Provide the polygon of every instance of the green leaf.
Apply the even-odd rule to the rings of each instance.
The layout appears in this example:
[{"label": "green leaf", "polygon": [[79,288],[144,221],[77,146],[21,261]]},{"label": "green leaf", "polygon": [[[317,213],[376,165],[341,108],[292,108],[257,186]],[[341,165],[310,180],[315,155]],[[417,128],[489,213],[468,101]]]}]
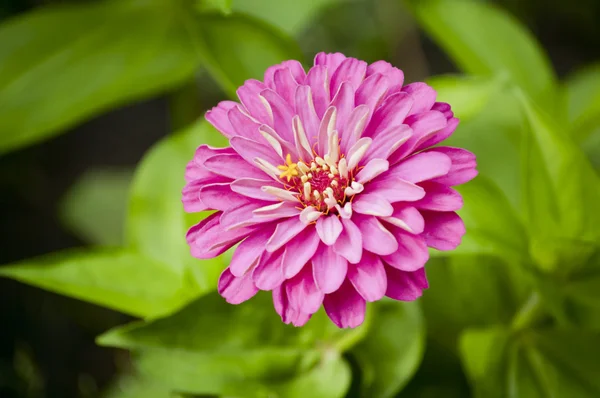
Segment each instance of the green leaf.
[{"label": "green leaf", "polygon": [[464,0],[408,0],[412,10],[422,27],[446,52],[462,70],[470,74],[493,77],[498,76],[509,79],[521,87],[534,99],[545,104],[554,104],[556,78],[546,55],[530,33],[513,17],[490,3]]},{"label": "green leaf", "polygon": [[138,376],[130,375],[125,375],[117,378],[116,381],[112,382],[108,389],[101,394],[101,398],[138,398],[142,397],[147,398],[174,398],[169,389],[163,385],[151,379],[145,379]]},{"label": "green leaf", "polygon": [[304,1],[286,0],[275,1],[269,0],[255,0],[251,1],[243,0],[233,0],[233,10],[260,18],[285,31],[291,34],[298,34],[316,15],[320,11],[328,6],[338,3],[343,2],[348,0],[308,0]]},{"label": "green leaf", "polygon": [[471,119],[482,111],[486,107],[491,96],[499,92],[500,86],[500,81],[485,77],[460,75],[442,75],[429,78],[427,83],[435,89],[438,95],[436,101],[446,102],[450,104],[455,115],[463,122]]},{"label": "green leaf", "polygon": [[[267,294],[259,294],[249,301],[236,306],[228,304],[216,292],[202,297],[172,316],[148,322],[139,322],[111,330],[98,338],[98,344],[131,349],[141,354],[139,368],[145,375],[165,383],[175,390],[198,393],[210,393],[214,394],[239,392],[239,388],[254,392],[266,389],[287,389],[291,387],[277,384],[281,380],[303,375],[317,364],[321,355],[317,348],[323,352],[323,360],[336,351],[336,341],[344,338],[353,331],[339,331],[322,312],[317,313],[302,329],[283,324],[273,309],[271,297]],[[315,377],[305,375],[308,379],[307,383]],[[336,374],[343,371],[333,369]]]},{"label": "green leaf", "polygon": [[100,305],[137,316],[146,317],[168,313],[182,305],[188,299],[181,276],[169,267],[133,252],[105,249],[89,251],[76,250],[56,253],[10,265],[0,267],[0,276],[9,277],[51,291]]},{"label": "green leaf", "polygon": [[512,335],[506,330],[500,329],[471,330],[463,335],[461,347],[466,372],[474,386],[476,397],[525,397],[529,398],[542,397],[596,397],[600,392],[600,384],[597,375],[600,370],[597,360],[599,349],[600,335],[581,331],[569,331],[549,330],[527,331],[519,335]]},{"label": "green leaf", "polygon": [[203,60],[207,69],[219,84],[234,98],[236,89],[243,84],[245,80],[253,78],[262,80],[265,71],[268,67],[289,59],[302,60],[302,54],[296,42],[288,37],[284,33],[261,21],[240,15],[233,15],[226,17],[218,15],[205,15],[194,20],[196,34],[203,39],[202,48]]},{"label": "green leaf", "polygon": [[428,327],[429,334],[439,343],[448,349],[454,350],[460,333],[465,329],[471,327],[481,327],[509,323],[529,292],[530,287],[520,263],[510,264],[498,257],[478,255],[456,255],[445,259],[437,258],[430,261],[427,267],[427,274],[430,286],[421,300]]},{"label": "green leaf", "polygon": [[158,93],[183,82],[192,75],[199,63],[198,54],[186,31],[178,21],[179,8],[168,2],[144,2],[132,0],[123,0],[81,5],[67,5],[43,8],[8,21],[0,27],[0,97],[0,154],[54,136],[72,125],[108,109]]},{"label": "green leaf", "polygon": [[415,303],[407,303],[395,302],[384,300],[371,307],[375,312],[369,334],[350,352],[356,357],[363,372],[363,386],[361,396],[371,398],[385,398],[392,397],[407,384],[416,371],[422,359],[424,348],[424,324],[420,309]]},{"label": "green leaf", "polygon": [[525,182],[528,186],[526,202],[529,223],[535,239],[543,240],[556,238],[586,242],[596,242],[600,237],[600,212],[596,211],[600,198],[600,179],[585,156],[572,139],[552,120],[529,101],[523,94],[517,95],[523,105],[531,136],[528,154],[526,173],[528,177]]},{"label": "green leaf", "polygon": [[224,14],[228,14],[231,12],[233,0],[196,0],[197,4],[197,9],[202,12],[207,12],[216,11],[220,12]]},{"label": "green leaf", "polygon": [[167,137],[154,146],[147,154],[137,168],[132,185],[128,211],[126,235],[129,245],[150,258],[170,265],[175,272],[183,273],[191,269],[197,281],[199,293],[214,289],[219,274],[229,261],[225,258],[199,261],[191,256],[185,237],[187,229],[193,224],[198,222],[207,215],[206,213],[186,215],[181,204],[181,191],[185,183],[184,178],[186,164],[192,159],[195,149],[202,144],[221,146],[226,145],[226,139],[206,122],[199,122],[185,130]]},{"label": "green leaf", "polygon": [[565,81],[562,92],[566,109],[566,114],[567,120],[570,124],[572,133],[577,141],[581,142],[585,140],[593,130],[592,126],[600,124],[600,64],[595,64],[584,69],[572,75]]},{"label": "green leaf", "polygon": [[470,182],[457,188],[464,198],[464,206],[458,213],[464,221],[467,231],[460,246],[448,255],[463,254],[491,254],[506,258],[521,260],[528,258],[528,238],[524,227],[520,219],[503,193],[493,181],[483,176],[479,176]]},{"label": "green leaf", "polygon": [[123,229],[130,183],[132,178],[132,171],[126,170],[92,169],[84,173],[69,190],[62,199],[59,206],[59,215],[63,224],[76,234],[91,243],[100,245],[115,246],[123,244]]}]

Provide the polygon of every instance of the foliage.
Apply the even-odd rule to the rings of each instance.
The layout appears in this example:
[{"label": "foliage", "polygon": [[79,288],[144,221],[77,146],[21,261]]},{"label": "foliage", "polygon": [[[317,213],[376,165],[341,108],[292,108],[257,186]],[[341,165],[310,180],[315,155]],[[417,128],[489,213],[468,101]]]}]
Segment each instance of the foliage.
[{"label": "foliage", "polygon": [[[134,371],[113,384],[106,397],[150,396],[167,397],[172,393],[238,397],[310,397],[320,398],[355,397],[384,398],[404,395],[402,391],[443,391],[435,380],[444,379],[447,365],[427,366],[427,354],[440,347],[450,356],[451,371],[467,376],[473,397],[599,396],[597,351],[600,341],[600,148],[600,67],[591,66],[560,83],[543,49],[515,18],[485,2],[461,0],[407,0],[404,4],[419,25],[451,59],[463,74],[430,77],[442,101],[451,103],[461,123],[449,144],[472,150],[478,157],[480,176],[459,189],[466,202],[461,214],[469,231],[457,251],[434,254],[427,267],[431,287],[419,303],[399,303],[386,300],[372,304],[365,324],[354,330],[337,330],[321,311],[302,329],[281,324],[266,293],[238,306],[227,305],[215,292],[217,277],[229,260],[229,252],[217,259],[198,261],[191,257],[183,235],[195,220],[184,214],[180,201],[184,167],[198,144],[225,145],[223,137],[201,120],[162,139],[148,152],[131,177],[130,173],[98,171],[81,178],[66,197],[60,209],[61,219],[93,247],[51,254],[0,267],[0,275],[139,317],[137,321],[108,331],[98,338],[99,345],[130,349]],[[204,69],[230,98],[245,79],[260,77],[265,68],[282,60],[303,58],[295,38],[323,13],[345,0],[282,1],[202,0],[105,0],[87,4],[44,7],[0,24],[0,154],[46,140],[95,115],[124,104],[173,91]]]}]

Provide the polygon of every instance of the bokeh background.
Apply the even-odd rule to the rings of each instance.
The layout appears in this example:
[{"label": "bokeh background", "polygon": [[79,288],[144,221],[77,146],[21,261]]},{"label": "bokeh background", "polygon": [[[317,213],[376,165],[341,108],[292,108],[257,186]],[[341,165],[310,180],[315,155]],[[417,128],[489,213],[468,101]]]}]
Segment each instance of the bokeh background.
[{"label": "bokeh background", "polygon": [[[0,118],[12,118],[0,124],[1,141],[8,144],[0,153],[0,264],[8,264],[65,249],[97,245],[118,246],[124,242],[123,228],[131,179],[136,166],[152,145],[173,132],[188,125],[231,92],[231,83],[246,77],[257,77],[254,68],[235,64],[241,45],[222,50],[223,71],[234,71],[229,83],[215,76],[214,65],[181,57],[183,71],[166,66],[164,73],[174,73],[173,78],[155,82],[155,76],[160,76],[160,51],[147,57],[156,64],[156,70],[135,81],[134,94],[115,96],[80,112],[77,103],[60,105],[62,97],[85,98],[87,89],[106,77],[85,73],[99,63],[127,68],[122,52],[110,47],[95,59],[93,54],[112,40],[153,40],[161,37],[160,27],[138,18],[111,25],[116,30],[82,42],[81,37],[107,16],[100,0],[2,0],[0,4]],[[129,354],[125,350],[96,346],[95,339],[100,333],[134,319],[129,315],[12,280],[0,278],[0,398],[151,396],[140,392],[129,395],[114,393],[114,384],[130,370]],[[267,32],[247,39],[269,46],[259,40],[287,40],[298,45],[290,53],[302,55],[308,64],[317,51],[337,51],[371,62],[384,58],[404,70],[407,81],[418,81],[465,70],[440,42],[402,0],[232,0],[233,15],[221,15],[221,1],[172,0],[203,14],[217,35],[228,35],[217,27],[227,18],[250,15],[254,23],[268,25]],[[600,61],[600,2],[593,0],[497,0],[478,3],[492,3],[506,11],[529,30],[547,54],[560,80],[571,79]],[[455,339],[455,325],[446,325],[443,315],[437,316],[434,309],[426,317],[438,337],[429,338],[423,366],[398,397],[471,396],[474,391],[456,354],[443,341]],[[63,25],[52,23],[38,29],[35,24],[13,27],[33,14],[75,5],[80,13]],[[466,87],[457,95],[447,83],[448,96],[459,95],[470,115],[479,111],[478,85]],[[53,123],[52,112],[67,114],[46,132],[20,142],[11,138],[33,131],[36,121]],[[79,51],[65,56],[63,68],[51,69],[51,64],[62,50],[53,41],[66,45],[77,41]],[[512,300],[513,294],[498,289],[494,302],[479,313],[508,311],[500,303]],[[600,165],[599,140],[591,141],[582,147],[593,164]],[[509,173],[518,161],[507,156],[488,177]],[[233,40],[246,40],[244,35],[219,39],[208,34],[200,39],[224,48]],[[505,52],[519,45],[508,39],[488,43],[492,52],[500,44]],[[600,73],[594,85],[586,81],[581,84],[598,102]],[[462,320],[469,304],[461,303],[449,313]],[[484,122],[469,132],[494,135],[493,129]],[[56,89],[71,78],[81,82],[74,88]],[[469,291],[471,280],[458,278],[457,287]],[[485,324],[484,315],[477,315],[469,321],[474,325]],[[485,268],[488,278],[506,278]],[[98,70],[110,77],[110,67]],[[28,75],[42,80],[27,83]],[[160,31],[148,39],[147,31]],[[509,177],[506,186],[518,184]],[[557,396],[549,395],[523,394],[517,396]],[[125,86],[133,78],[123,76]],[[36,68],[50,72],[36,74]]]}]

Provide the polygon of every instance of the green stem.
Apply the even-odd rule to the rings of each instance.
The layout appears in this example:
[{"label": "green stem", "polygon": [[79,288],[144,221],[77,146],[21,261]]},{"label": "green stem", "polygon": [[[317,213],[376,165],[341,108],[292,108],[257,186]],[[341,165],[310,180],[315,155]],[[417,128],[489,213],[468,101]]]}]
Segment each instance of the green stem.
[{"label": "green stem", "polygon": [[512,329],[516,331],[525,329],[534,325],[544,314],[544,310],[540,296],[538,292],[534,290],[525,303],[514,316],[512,323]]}]

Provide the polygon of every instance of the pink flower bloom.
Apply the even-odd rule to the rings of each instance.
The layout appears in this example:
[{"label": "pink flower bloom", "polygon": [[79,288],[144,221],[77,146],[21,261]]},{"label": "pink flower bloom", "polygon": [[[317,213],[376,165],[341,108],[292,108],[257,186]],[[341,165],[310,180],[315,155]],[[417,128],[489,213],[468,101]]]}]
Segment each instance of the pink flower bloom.
[{"label": "pink flower bloom", "polygon": [[323,305],[329,317],[339,327],[355,327],[363,323],[367,302],[377,301],[384,296],[403,301],[416,300],[428,286],[424,266],[428,259],[428,246],[440,250],[453,250],[460,242],[466,228],[456,212],[463,204],[460,194],[450,187],[470,181],[477,174],[475,156],[466,150],[436,145],[452,134],[458,123],[448,104],[436,102],[436,92],[424,83],[404,84],[402,71],[383,61],[370,64],[338,54],[319,53],[307,74],[298,61],[287,61],[267,69],[263,82],[249,79],[237,92],[241,103],[224,101],[206,114],[206,119],[228,138],[231,146],[226,148],[199,147],[186,170],[187,184],[183,191],[183,206],[187,212],[217,211],[190,229],[186,237],[193,256],[202,259],[215,257],[238,243],[230,265],[221,275],[218,290],[229,303],[238,304],[251,298],[260,290],[272,291],[275,309],[285,323],[301,326]]}]

